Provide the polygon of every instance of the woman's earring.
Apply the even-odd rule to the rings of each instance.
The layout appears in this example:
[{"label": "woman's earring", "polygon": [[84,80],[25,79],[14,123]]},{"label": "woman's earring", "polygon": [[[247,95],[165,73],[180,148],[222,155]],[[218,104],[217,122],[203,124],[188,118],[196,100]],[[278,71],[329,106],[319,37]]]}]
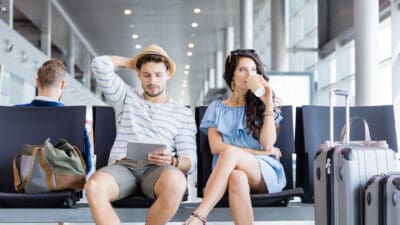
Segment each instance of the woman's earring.
[{"label": "woman's earring", "polygon": [[234,91],[235,87],[235,83],[232,79],[231,84],[231,91]]}]

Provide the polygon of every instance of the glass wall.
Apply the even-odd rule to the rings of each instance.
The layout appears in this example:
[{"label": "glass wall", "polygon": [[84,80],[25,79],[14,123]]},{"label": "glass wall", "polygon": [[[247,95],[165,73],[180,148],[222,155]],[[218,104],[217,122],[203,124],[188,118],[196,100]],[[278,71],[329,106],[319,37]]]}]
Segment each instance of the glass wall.
[{"label": "glass wall", "polygon": [[0,65],[0,105],[10,106],[12,105],[19,104],[31,101],[35,95],[35,86],[29,83],[24,81],[21,77],[10,73],[7,69]]}]

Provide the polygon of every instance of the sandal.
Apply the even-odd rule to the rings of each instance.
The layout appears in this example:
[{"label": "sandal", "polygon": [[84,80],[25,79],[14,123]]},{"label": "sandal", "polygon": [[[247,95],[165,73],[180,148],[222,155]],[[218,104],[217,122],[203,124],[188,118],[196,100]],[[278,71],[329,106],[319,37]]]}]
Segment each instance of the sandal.
[{"label": "sandal", "polygon": [[206,225],[207,218],[195,212],[193,212],[189,217],[182,225],[189,225],[192,220],[193,219],[197,219],[201,221],[203,225]]}]

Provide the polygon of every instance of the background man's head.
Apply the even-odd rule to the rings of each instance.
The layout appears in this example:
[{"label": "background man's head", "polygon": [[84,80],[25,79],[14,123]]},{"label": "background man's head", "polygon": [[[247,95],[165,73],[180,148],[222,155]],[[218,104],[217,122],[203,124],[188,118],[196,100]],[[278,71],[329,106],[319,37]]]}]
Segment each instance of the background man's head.
[{"label": "background man's head", "polygon": [[40,95],[54,98],[58,100],[61,96],[62,91],[65,86],[65,79],[67,71],[65,66],[60,60],[56,59],[51,59],[45,62],[44,62],[40,69],[38,70],[36,82],[38,89]]}]

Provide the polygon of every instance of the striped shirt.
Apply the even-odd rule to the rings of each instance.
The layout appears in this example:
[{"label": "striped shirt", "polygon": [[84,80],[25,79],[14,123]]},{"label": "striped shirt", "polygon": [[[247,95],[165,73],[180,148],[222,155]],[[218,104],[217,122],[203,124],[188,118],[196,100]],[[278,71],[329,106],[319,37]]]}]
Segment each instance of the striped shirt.
[{"label": "striped shirt", "polygon": [[116,113],[116,123],[117,131],[116,138],[111,151],[108,164],[110,164],[126,156],[127,146],[127,142],[131,141],[161,144],[165,144],[170,152],[178,156],[185,156],[191,160],[191,167],[187,173],[193,172],[196,168],[196,148],[195,135],[197,131],[191,109],[170,99],[165,103],[152,103],[148,101],[139,93],[133,88],[127,85],[114,71],[114,65],[108,56],[100,56],[93,59],[92,64],[93,73],[98,85],[108,101],[113,107]]}]

